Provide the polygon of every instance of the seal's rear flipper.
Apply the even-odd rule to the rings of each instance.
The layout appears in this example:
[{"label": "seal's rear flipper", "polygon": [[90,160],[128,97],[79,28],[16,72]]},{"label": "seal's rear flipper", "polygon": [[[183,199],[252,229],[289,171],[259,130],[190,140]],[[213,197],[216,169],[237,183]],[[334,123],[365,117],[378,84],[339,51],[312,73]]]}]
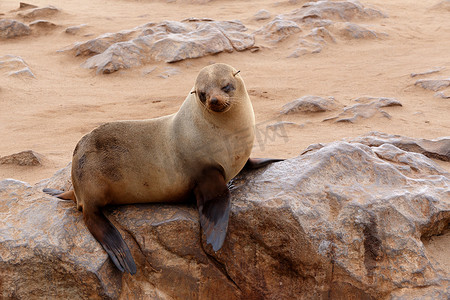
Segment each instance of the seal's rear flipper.
[{"label": "seal's rear flipper", "polygon": [[61,190],[46,188],[44,188],[43,191],[44,192],[52,196],[54,196],[60,199],[67,200],[71,200],[75,202],[76,204],[76,200],[75,195],[73,190],[70,190],[65,192]]},{"label": "seal's rear flipper", "polygon": [[200,223],[206,236],[207,243],[212,245],[214,251],[218,251],[222,247],[227,231],[230,207],[231,207],[230,194],[222,172],[215,168],[212,168],[205,170],[197,181],[197,184],[194,190],[196,197],[199,214]]},{"label": "seal's rear flipper", "polygon": [[251,170],[252,169],[257,169],[263,167],[267,165],[275,162],[284,161],[284,159],[278,159],[260,158],[249,158],[245,165],[243,169]]},{"label": "seal's rear flipper", "polygon": [[137,269],[133,258],[128,247],[119,232],[109,220],[104,215],[98,208],[94,213],[91,209],[89,213],[84,213],[84,220],[89,230],[92,234],[102,246],[118,269],[123,272],[126,271],[132,275],[136,273]]}]

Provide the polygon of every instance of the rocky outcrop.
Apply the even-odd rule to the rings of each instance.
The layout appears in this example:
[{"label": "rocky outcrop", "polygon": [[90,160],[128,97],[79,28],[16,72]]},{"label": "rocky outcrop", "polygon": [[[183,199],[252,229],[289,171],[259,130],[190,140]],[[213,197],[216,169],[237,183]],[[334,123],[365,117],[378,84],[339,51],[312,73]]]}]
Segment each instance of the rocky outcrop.
[{"label": "rocky outcrop", "polygon": [[14,180],[0,181],[0,295],[4,298],[55,297],[91,299],[102,298],[211,299],[344,299],[392,299],[406,295],[423,296],[434,295],[441,299],[448,295],[450,271],[431,258],[423,242],[433,236],[449,234],[450,210],[450,175],[422,154],[402,150],[388,142],[389,138],[381,136],[376,140],[388,141],[378,146],[370,146],[355,142],[338,142],[312,147],[302,155],[270,166],[265,169],[239,175],[232,183],[232,204],[229,229],[223,248],[215,253],[205,242],[200,230],[197,212],[193,205],[134,205],[112,208],[107,212],[127,241],[138,267],[137,275],[123,274],[116,270],[100,246],[89,233],[73,203],[51,197],[41,192],[42,187],[69,189],[69,166],[50,179],[33,186]]},{"label": "rocky outcrop", "polygon": [[222,52],[242,51],[251,48],[255,42],[252,35],[245,33],[246,27],[239,21],[215,21],[208,19],[199,19],[191,18],[182,22],[168,21],[157,23],[149,23],[130,30],[114,33],[105,34],[91,40],[76,44],[63,50],[79,55],[87,55],[96,54],[85,62],[83,67],[97,69],[97,73],[111,73],[120,69],[138,66],[154,61],[174,62],[191,58],[196,58]]},{"label": "rocky outcrop", "polygon": [[357,104],[344,108],[342,113],[341,113],[336,116],[325,119],[324,121],[345,122],[354,123],[361,119],[371,118],[377,115],[390,119],[391,117],[389,113],[381,109],[385,107],[402,106],[400,102],[395,99],[391,98],[379,97],[361,97],[354,100]]}]

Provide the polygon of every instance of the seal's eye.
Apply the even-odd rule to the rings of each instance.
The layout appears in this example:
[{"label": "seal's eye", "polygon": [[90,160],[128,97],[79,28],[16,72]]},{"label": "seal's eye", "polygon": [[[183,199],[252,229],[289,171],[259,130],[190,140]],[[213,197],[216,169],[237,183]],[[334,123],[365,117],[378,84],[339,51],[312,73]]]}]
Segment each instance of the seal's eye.
[{"label": "seal's eye", "polygon": [[200,101],[204,103],[206,102],[206,93],[204,92],[200,92],[199,95]]},{"label": "seal's eye", "polygon": [[231,84],[227,84],[226,86],[222,87],[222,91],[223,91],[227,93],[231,92],[231,91],[235,90],[234,86]]}]

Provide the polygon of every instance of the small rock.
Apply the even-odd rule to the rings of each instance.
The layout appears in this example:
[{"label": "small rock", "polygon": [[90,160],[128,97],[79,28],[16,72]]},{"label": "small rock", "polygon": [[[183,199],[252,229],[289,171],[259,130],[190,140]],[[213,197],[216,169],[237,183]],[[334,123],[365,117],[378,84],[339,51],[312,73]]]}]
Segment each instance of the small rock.
[{"label": "small rock", "polygon": [[[359,25],[347,22],[346,21],[341,29],[339,29],[340,34],[345,37],[349,39],[374,39],[379,38],[380,34]],[[388,34],[384,34],[382,35],[386,35]]]},{"label": "small rock", "polygon": [[31,4],[30,4],[24,2],[20,2],[19,5],[19,9],[28,9],[37,8],[38,6]]},{"label": "small rock", "polygon": [[27,77],[36,78],[27,64],[21,57],[12,55],[6,55],[1,57],[0,58],[0,69],[4,69],[8,71],[7,76]]},{"label": "small rock", "polygon": [[272,21],[265,25],[254,33],[257,35],[263,35],[265,39],[274,42],[279,42],[296,33],[301,32],[301,28],[297,24],[296,22],[284,19],[279,16]]},{"label": "small rock", "polygon": [[260,9],[253,17],[253,19],[257,21],[266,20],[270,18],[271,18],[271,16],[270,12],[264,9]]},{"label": "small rock", "polygon": [[328,99],[323,98],[318,96],[311,96],[307,95],[295,100],[284,105],[283,106],[282,114],[290,114],[300,112],[306,113],[315,112],[322,112],[331,110],[336,107],[336,103],[334,97],[328,97]]},{"label": "small rock", "polygon": [[29,26],[15,20],[1,19],[0,22],[0,39],[5,39],[19,37],[29,35],[31,32]]},{"label": "small rock", "polygon": [[76,26],[72,26],[68,27],[65,29],[65,33],[69,34],[74,35],[78,34],[81,30],[87,26],[87,24],[83,24]]},{"label": "small rock", "polygon": [[355,100],[357,102],[362,102],[352,106],[344,108],[344,111],[337,116],[325,119],[322,121],[328,121],[333,120],[336,122],[346,122],[355,123],[359,119],[365,119],[370,118],[378,114],[389,119],[392,117],[389,114],[380,108],[386,107],[397,106],[403,106],[400,102],[395,99],[391,98],[387,98],[381,97],[382,98],[368,97],[361,97]]},{"label": "small rock", "polygon": [[420,79],[415,82],[415,86],[419,86],[425,89],[434,91],[438,91],[447,87],[450,86],[450,79]]},{"label": "small rock", "polygon": [[26,67],[22,69],[17,71],[13,71],[8,73],[8,76],[19,77],[23,78],[24,77],[32,78],[36,78],[35,76],[29,68],[30,67]]},{"label": "small rock", "polygon": [[447,93],[447,94],[443,92],[437,92],[435,95],[435,97],[439,97],[445,99],[450,99],[450,93]]},{"label": "small rock", "polygon": [[24,18],[25,19],[37,19],[46,18],[54,15],[60,12],[56,7],[52,6],[48,6],[46,7],[30,9],[18,14],[20,16]]},{"label": "small rock", "polygon": [[439,68],[435,68],[424,72],[415,73],[411,73],[410,76],[413,77],[425,75],[427,75],[439,72],[443,70],[444,69],[446,68],[443,67],[437,67]]},{"label": "small rock", "polygon": [[31,150],[27,150],[29,151],[25,151],[18,153],[6,156],[1,157],[0,160],[0,164],[13,164],[21,166],[35,166],[42,165],[42,155],[39,154]]},{"label": "small rock", "polygon": [[49,30],[55,29],[57,26],[57,25],[51,22],[44,20],[37,20],[35,21],[34,21],[29,24],[30,28],[34,29]]}]

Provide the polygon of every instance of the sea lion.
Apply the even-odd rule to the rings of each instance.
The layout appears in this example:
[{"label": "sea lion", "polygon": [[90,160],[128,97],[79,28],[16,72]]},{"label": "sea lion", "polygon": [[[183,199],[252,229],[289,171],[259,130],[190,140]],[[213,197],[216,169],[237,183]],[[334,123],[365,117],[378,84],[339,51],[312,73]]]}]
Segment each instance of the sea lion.
[{"label": "sea lion", "polygon": [[66,192],[46,188],[44,192],[65,199],[72,199],[83,213],[84,222],[91,233],[103,247],[119,270],[136,274],[136,266],[128,247],[119,232],[102,212],[102,208],[107,205],[158,202],[175,202],[186,201],[192,198],[196,199],[200,222],[208,244],[216,251],[222,247],[227,231],[230,206],[230,192],[226,184],[244,168],[258,168],[280,159],[249,159],[255,135],[255,121],[253,108],[244,83],[238,71],[226,64],[214,64],[201,69],[194,86],[177,113],[159,118],[137,121],[122,121],[107,123],[95,129],[83,137],[78,143],[73,153],[71,177],[74,189]]}]

